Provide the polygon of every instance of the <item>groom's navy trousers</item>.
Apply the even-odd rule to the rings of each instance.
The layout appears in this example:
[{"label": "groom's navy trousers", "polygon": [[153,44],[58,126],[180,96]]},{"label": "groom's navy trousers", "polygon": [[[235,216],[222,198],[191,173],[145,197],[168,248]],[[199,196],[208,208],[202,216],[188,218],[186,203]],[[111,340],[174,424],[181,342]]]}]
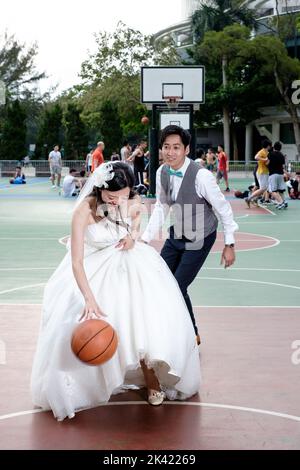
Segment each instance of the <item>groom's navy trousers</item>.
[{"label": "groom's navy trousers", "polygon": [[188,309],[195,331],[197,336],[198,331],[193,311],[192,304],[187,291],[188,287],[194,280],[205,261],[216,239],[217,232],[215,231],[206,237],[201,248],[196,250],[186,250],[187,239],[174,239],[174,228],[170,227],[170,236],[166,241],[161,252],[161,256],[165,261],[175,277],[179,285]]}]

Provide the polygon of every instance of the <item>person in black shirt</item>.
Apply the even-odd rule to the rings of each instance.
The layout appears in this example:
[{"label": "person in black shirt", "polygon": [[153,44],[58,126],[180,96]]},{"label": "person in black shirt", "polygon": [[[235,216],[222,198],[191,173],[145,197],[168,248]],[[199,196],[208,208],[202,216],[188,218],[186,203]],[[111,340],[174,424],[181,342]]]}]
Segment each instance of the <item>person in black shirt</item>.
[{"label": "person in black shirt", "polygon": [[287,203],[284,199],[284,193],[286,189],[286,185],[284,179],[284,172],[285,158],[281,151],[281,147],[282,147],[280,142],[275,142],[273,150],[269,152],[268,158],[269,160],[268,166],[269,170],[269,187],[268,189],[272,196],[277,202],[277,209],[283,209],[288,207]]}]

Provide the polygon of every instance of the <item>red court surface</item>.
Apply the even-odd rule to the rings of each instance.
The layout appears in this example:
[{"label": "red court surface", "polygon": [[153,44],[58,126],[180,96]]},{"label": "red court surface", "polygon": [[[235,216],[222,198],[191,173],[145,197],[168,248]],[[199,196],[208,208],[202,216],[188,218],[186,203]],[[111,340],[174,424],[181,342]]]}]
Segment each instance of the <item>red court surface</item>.
[{"label": "red court surface", "polygon": [[24,306],[18,310],[13,306],[0,307],[3,338],[7,345],[7,363],[3,371],[5,375],[5,384],[0,391],[0,449],[99,449],[107,450],[144,449],[300,449],[300,412],[299,407],[300,385],[300,365],[294,365],[291,359],[293,351],[291,347],[299,325],[299,311],[294,308],[213,308],[197,309],[202,342],[199,350],[202,364],[203,382],[199,395],[186,402],[164,402],[163,406],[155,408],[145,403],[145,390],[136,391],[114,396],[110,404],[78,413],[75,418],[58,423],[53,417],[52,412],[34,412],[29,393],[30,371],[38,332],[40,306]]}]

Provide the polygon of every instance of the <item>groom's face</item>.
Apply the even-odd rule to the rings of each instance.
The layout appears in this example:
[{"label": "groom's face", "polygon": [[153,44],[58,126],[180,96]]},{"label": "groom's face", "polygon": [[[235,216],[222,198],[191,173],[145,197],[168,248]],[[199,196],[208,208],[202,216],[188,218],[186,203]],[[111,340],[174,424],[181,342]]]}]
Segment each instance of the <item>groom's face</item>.
[{"label": "groom's face", "polygon": [[162,156],[165,163],[169,165],[172,169],[176,170],[182,167],[184,163],[186,156],[189,152],[189,145],[185,148],[179,135],[174,134],[167,137],[163,144],[162,149]]}]

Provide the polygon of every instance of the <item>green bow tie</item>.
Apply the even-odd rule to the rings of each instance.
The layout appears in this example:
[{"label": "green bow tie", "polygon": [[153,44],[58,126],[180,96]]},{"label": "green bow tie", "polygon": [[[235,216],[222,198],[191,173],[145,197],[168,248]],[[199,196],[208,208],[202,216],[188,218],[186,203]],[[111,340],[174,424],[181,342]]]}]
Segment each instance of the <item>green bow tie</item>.
[{"label": "green bow tie", "polygon": [[173,170],[170,168],[168,170],[169,175],[172,176],[176,176],[182,178],[183,178],[183,173],[181,171],[177,171]]}]

